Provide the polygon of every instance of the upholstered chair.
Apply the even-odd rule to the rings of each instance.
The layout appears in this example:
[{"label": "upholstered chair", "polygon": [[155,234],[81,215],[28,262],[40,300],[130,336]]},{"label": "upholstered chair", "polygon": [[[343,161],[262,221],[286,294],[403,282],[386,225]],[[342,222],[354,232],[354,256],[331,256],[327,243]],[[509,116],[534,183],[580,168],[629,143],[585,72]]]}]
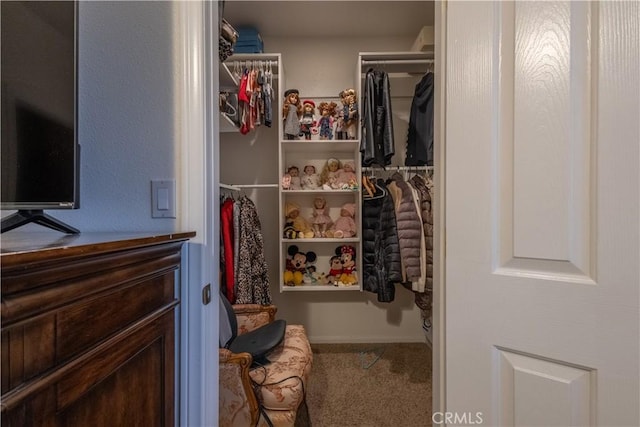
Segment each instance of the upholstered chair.
[{"label": "upholstered chair", "polygon": [[[250,352],[235,353],[227,348],[219,348],[219,427],[236,426],[240,427],[259,426],[294,426],[298,411],[305,399],[305,389],[308,383],[312,365],[312,351],[303,325],[286,325],[283,341],[265,356],[268,361],[262,364],[255,364]],[[237,335],[242,336],[274,322],[277,309],[274,305],[266,306],[252,304],[232,305],[237,323]]]}]

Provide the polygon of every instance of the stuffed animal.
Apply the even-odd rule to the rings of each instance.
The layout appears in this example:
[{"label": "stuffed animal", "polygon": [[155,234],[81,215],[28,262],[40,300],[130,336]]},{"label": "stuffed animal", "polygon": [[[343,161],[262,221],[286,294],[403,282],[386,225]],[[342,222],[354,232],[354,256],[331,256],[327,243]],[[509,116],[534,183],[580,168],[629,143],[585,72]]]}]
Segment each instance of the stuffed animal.
[{"label": "stuffed animal", "polygon": [[330,258],[330,268],[329,272],[327,276],[327,280],[331,283],[336,285],[341,275],[343,270],[342,265],[342,260],[340,255],[336,254]]},{"label": "stuffed animal", "polygon": [[348,245],[343,245],[336,248],[336,255],[339,255],[341,257],[342,265],[342,273],[338,280],[338,286],[350,286],[357,283],[356,267],[355,262],[355,247]]},{"label": "stuffed animal", "polygon": [[355,237],[356,233],[355,210],[355,203],[346,203],[342,206],[340,217],[335,222],[331,230],[333,237],[338,238],[343,238]]},{"label": "stuffed animal", "polygon": [[317,258],[315,252],[311,251],[305,253],[299,250],[298,246],[294,245],[290,245],[287,250],[288,255],[284,275],[284,285],[289,286],[300,286],[305,280],[305,275],[310,274],[308,270],[310,267],[314,265]]},{"label": "stuffed animal", "polygon": [[283,238],[312,238],[314,234],[311,224],[302,216],[300,214],[300,207],[296,204],[288,201],[285,205],[285,224],[283,232]]},{"label": "stuffed animal", "polygon": [[323,285],[328,284],[328,280],[324,272],[318,272],[315,265],[310,265],[307,268],[307,272],[303,276],[303,283],[313,285]]}]

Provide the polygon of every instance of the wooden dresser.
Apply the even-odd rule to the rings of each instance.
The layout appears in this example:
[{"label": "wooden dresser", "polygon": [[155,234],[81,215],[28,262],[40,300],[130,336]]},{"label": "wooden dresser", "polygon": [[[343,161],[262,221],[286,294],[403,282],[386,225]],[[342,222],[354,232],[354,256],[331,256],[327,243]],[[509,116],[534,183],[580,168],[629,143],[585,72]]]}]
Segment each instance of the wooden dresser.
[{"label": "wooden dresser", "polygon": [[179,302],[179,270],[181,262],[181,246],[196,233],[153,234],[82,233],[78,235],[51,233],[8,232],[1,236],[1,423],[3,427],[16,426],[171,426],[175,424],[176,365],[175,310]]}]

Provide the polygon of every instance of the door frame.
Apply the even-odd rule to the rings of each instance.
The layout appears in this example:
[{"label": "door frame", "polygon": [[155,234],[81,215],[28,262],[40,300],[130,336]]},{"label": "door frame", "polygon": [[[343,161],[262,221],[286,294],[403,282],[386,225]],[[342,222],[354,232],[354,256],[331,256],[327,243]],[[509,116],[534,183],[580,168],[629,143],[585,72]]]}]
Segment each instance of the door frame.
[{"label": "door frame", "polygon": [[[189,256],[182,276],[180,320],[180,358],[179,425],[218,425],[218,406],[209,403],[218,401],[218,358],[219,317],[218,292],[214,292],[220,266],[212,260],[219,259],[219,209],[217,209],[219,174],[219,112],[216,94],[218,90],[217,42],[218,2],[202,1],[174,1],[175,82],[176,136],[176,168],[178,172],[179,228],[196,231],[196,237],[188,242]],[[207,284],[212,286],[209,304],[203,303],[203,291]]]},{"label": "door frame", "polygon": [[[177,111],[180,164],[180,224],[182,228],[196,231],[198,235],[190,245],[204,245],[190,252],[189,266],[183,282],[183,288],[215,282],[219,270],[217,263],[205,262],[219,256],[215,238],[218,234],[218,211],[213,208],[219,193],[219,118],[218,105],[211,96],[219,91],[218,74],[218,44],[214,43],[218,17],[217,2],[200,1],[196,2],[176,2],[180,24],[176,39],[182,56],[177,62],[182,68],[182,81],[176,86]],[[446,246],[445,201],[445,165],[446,57],[447,0],[435,0],[435,35],[434,154],[438,166],[435,170],[434,181],[436,187],[434,217],[433,326],[432,413],[446,412],[446,325],[445,320],[446,298],[445,256]],[[181,425],[216,425],[218,418],[218,405],[207,405],[218,400],[218,357],[214,346],[218,340],[218,304],[198,305],[201,285],[186,296],[192,304],[183,304],[181,351],[181,404]],[[203,368],[199,381],[192,381],[197,368]],[[195,361],[193,353],[187,358],[187,349],[199,351]],[[201,397],[189,399],[191,395]],[[201,363],[208,360],[215,363]]]},{"label": "door frame", "polygon": [[446,197],[445,167],[446,163],[446,135],[444,131],[446,127],[446,90],[447,0],[435,0],[434,27],[435,73],[434,112],[434,156],[436,167],[434,172],[435,198],[435,209],[433,209],[434,236],[433,265],[433,308],[432,383],[432,414],[446,412],[446,279],[445,275],[446,245],[445,201]]}]

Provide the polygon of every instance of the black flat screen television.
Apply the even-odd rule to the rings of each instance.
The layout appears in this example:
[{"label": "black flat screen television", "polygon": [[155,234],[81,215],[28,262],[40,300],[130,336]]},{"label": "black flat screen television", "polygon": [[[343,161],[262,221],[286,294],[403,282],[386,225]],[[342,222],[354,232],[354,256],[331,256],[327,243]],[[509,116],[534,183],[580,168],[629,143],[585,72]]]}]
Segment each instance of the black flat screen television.
[{"label": "black flat screen television", "polygon": [[79,147],[77,135],[77,1],[2,1],[0,5],[1,57],[1,187],[0,202],[2,210],[18,210],[2,220],[2,233],[32,222],[66,233],[78,233],[78,230],[46,214],[43,210],[56,209],[79,209]]}]

